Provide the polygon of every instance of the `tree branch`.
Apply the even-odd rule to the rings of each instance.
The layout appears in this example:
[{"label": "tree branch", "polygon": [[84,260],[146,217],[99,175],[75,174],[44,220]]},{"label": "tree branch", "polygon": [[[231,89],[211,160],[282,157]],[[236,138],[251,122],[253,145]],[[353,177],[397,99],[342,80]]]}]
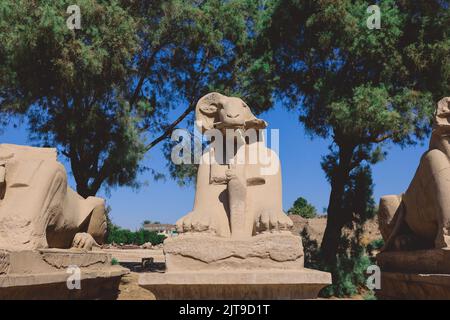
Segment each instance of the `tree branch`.
[{"label": "tree branch", "polygon": [[147,71],[156,55],[162,47],[162,45],[158,45],[153,52],[148,58],[145,63],[143,68],[142,69],[142,73],[132,96],[129,102],[130,107],[134,105],[139,95],[139,93],[144,83],[144,81],[147,76]]},{"label": "tree branch", "polygon": [[389,139],[392,138],[393,134],[386,134],[379,137],[376,137],[374,140],[374,142],[379,143]]},{"label": "tree branch", "polygon": [[[171,124],[166,128],[163,133],[151,142],[146,146],[145,150],[148,151],[171,134],[177,125],[191,112],[195,109],[195,102],[192,102],[186,110]],[[201,71],[197,73],[192,86],[193,90],[191,91],[196,91],[196,89],[205,69],[205,66],[209,56],[209,49],[206,50],[204,57],[200,67]]]},{"label": "tree branch", "polygon": [[148,151],[171,134],[177,125],[190,113],[195,109],[195,104],[191,103],[187,109],[171,124],[169,125],[163,133],[151,142],[146,146],[146,151]]}]

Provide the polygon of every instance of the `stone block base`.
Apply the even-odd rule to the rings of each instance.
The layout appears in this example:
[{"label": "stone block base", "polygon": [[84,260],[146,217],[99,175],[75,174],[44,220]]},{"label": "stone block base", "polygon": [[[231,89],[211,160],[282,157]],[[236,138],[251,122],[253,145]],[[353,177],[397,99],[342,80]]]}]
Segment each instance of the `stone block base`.
[{"label": "stone block base", "polygon": [[210,270],[212,271],[220,269],[225,270],[266,270],[270,269],[295,270],[302,269],[304,265],[304,258],[301,238],[292,234],[291,232],[278,232],[272,233],[262,234],[245,239],[235,239],[219,237],[202,233],[196,234],[183,234],[177,237],[166,239],[164,242],[164,250],[167,272],[201,271]]},{"label": "stone block base", "polygon": [[383,271],[398,271],[404,273],[416,273],[439,274],[450,274],[450,249],[445,248],[443,249],[417,250],[413,251],[391,251],[379,253],[376,258],[377,259],[377,263]]},{"label": "stone block base", "polygon": [[[115,265],[111,265],[111,255],[100,252],[88,252],[80,250],[47,249],[32,251],[16,251],[0,250],[0,299],[113,299],[117,297],[120,280],[123,275],[129,272],[128,269]],[[69,289],[66,282],[72,279],[74,272],[68,272],[69,266],[75,266],[79,268],[80,289]]]},{"label": "stone block base", "polygon": [[376,258],[381,270],[381,289],[376,291],[377,297],[381,299],[450,299],[450,250],[446,248],[444,249],[438,249],[407,251],[391,251],[379,253]]},{"label": "stone block base", "polygon": [[151,291],[158,300],[174,300],[185,299],[189,300],[224,299],[242,300],[247,299],[315,299],[321,289],[331,283],[331,277],[329,273],[308,269],[299,270],[244,270],[226,271],[222,270],[210,271],[200,271],[157,273],[150,273],[140,274],[139,285]]},{"label": "stone block base", "polygon": [[380,299],[416,300],[426,300],[432,299],[445,300],[450,299],[450,274],[430,274],[408,273],[388,272],[382,271],[381,276],[381,289],[376,291],[376,296]]}]

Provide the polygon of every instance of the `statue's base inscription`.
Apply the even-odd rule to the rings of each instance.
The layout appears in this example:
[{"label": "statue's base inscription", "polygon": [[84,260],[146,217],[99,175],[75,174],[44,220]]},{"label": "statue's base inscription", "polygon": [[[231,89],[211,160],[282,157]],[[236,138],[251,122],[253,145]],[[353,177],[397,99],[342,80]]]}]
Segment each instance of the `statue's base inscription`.
[{"label": "statue's base inscription", "polygon": [[52,249],[13,251],[0,249],[0,299],[106,299],[114,299],[117,295],[121,277],[130,271],[120,266],[111,264],[111,255],[96,251]]}]

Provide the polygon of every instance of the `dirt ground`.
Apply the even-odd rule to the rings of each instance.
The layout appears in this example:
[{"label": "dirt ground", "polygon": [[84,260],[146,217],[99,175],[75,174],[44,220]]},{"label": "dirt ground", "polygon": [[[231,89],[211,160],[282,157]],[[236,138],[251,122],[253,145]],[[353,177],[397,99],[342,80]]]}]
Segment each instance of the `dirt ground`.
[{"label": "dirt ground", "polygon": [[[145,272],[135,268],[131,268],[133,271],[123,277],[120,284],[119,291],[118,300],[155,300],[155,296],[149,291],[138,286],[138,280],[140,272]],[[290,215],[290,217],[294,223],[293,233],[298,234],[306,227],[311,239],[317,241],[319,246],[320,245],[326,225],[326,218],[322,217],[311,219],[305,219],[299,216]],[[109,250],[112,255],[122,262],[138,262],[144,257],[151,256],[160,270],[161,265],[164,261],[162,250]],[[367,244],[376,239],[382,238],[379,231],[377,220],[374,219],[367,222],[364,226],[364,232],[362,241]],[[357,296],[350,298],[351,300],[362,299],[362,296]]]},{"label": "dirt ground", "polygon": [[[124,276],[119,287],[120,292],[118,296],[117,300],[155,300],[155,296],[149,291],[143,288],[139,287],[138,282],[139,272],[132,272],[129,274]],[[356,295],[350,298],[339,298],[335,297],[327,298],[318,298],[318,300],[364,300],[363,295]]]},{"label": "dirt ground", "polygon": [[119,288],[120,292],[117,300],[155,300],[155,296],[149,291],[143,288],[139,287],[138,282],[139,272],[131,272],[124,276],[123,275]]}]

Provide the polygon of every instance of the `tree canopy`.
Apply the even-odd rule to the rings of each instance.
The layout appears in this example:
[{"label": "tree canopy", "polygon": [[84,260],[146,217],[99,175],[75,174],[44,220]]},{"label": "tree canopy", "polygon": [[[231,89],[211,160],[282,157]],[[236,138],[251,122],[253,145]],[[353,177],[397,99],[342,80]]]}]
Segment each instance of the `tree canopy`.
[{"label": "tree canopy", "polygon": [[315,207],[311,204],[304,198],[302,197],[298,197],[294,202],[292,206],[288,211],[288,214],[292,214],[301,216],[301,217],[309,219],[313,218],[317,216],[317,211]]},{"label": "tree canopy", "polygon": [[330,153],[323,158],[322,165],[331,186],[331,191],[328,208],[328,222],[321,249],[325,260],[333,259],[336,254],[342,227],[351,220],[354,212],[348,212],[348,198],[351,187],[351,176],[364,168],[365,175],[370,175],[370,165],[380,161],[385,155],[386,141],[402,145],[412,144],[427,136],[436,101],[448,92],[450,71],[450,49],[448,1],[380,1],[381,29],[369,29],[366,24],[368,2],[360,0],[322,1],[281,0],[272,2],[270,18],[265,21],[257,52],[264,52],[267,64],[273,65],[271,76],[277,83],[275,93],[289,107],[299,112],[299,119],[311,136],[331,138]]},{"label": "tree canopy", "polygon": [[146,152],[169,136],[173,129],[193,111],[196,101],[209,91],[215,90],[244,96],[259,108],[268,107],[271,93],[263,87],[252,90],[244,80],[246,74],[259,72],[247,53],[247,47],[255,37],[254,31],[259,12],[258,5],[246,0],[221,1],[217,0],[196,1],[172,0],[168,1],[98,0],[78,0],[81,16],[81,29],[70,30],[66,25],[67,7],[73,3],[65,0],[18,1],[3,1],[0,5],[0,40],[3,46],[0,50],[0,110],[4,112],[17,111],[27,115],[31,136],[38,145],[57,146],[60,153],[68,158],[80,194],[84,196],[95,195],[102,186],[106,188],[124,185],[137,187],[139,174],[148,168],[143,167],[142,161]]}]

